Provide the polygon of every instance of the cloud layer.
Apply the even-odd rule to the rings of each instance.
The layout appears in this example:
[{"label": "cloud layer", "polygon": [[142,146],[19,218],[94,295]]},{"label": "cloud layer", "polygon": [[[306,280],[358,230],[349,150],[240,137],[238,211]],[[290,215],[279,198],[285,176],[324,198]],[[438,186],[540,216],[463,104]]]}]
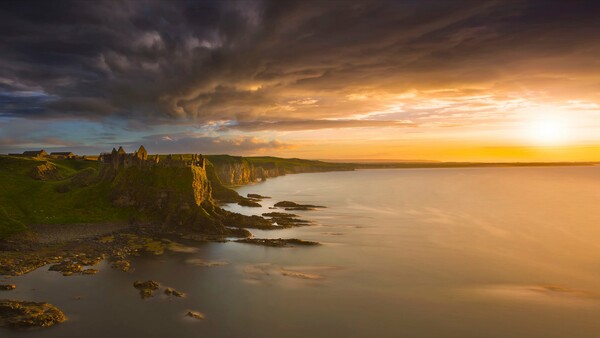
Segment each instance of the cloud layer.
[{"label": "cloud layer", "polygon": [[592,104],[600,104],[600,72],[597,57],[600,53],[600,4],[596,1],[449,1],[436,0],[410,1],[180,1],[3,1],[0,6],[0,119],[53,120],[73,120],[115,125],[124,130],[147,130],[146,136],[179,133],[183,127],[201,128],[212,126],[230,141],[254,137],[253,133],[352,128],[409,128],[468,125],[505,119],[508,105],[521,100],[562,102],[576,98]]}]

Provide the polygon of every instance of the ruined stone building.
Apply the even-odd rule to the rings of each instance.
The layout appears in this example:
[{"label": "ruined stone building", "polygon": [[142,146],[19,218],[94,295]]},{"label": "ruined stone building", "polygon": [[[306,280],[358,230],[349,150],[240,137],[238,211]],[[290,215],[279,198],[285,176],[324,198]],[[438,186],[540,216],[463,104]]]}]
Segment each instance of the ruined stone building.
[{"label": "ruined stone building", "polygon": [[43,150],[29,151],[25,151],[21,154],[15,153],[10,153],[7,155],[12,156],[16,156],[35,157],[46,157],[49,155],[48,154],[45,150],[41,149]]},{"label": "ruined stone building", "polygon": [[193,166],[205,168],[205,165],[203,156],[199,154],[192,154],[191,159],[187,159],[182,155],[174,156],[170,154],[161,160],[160,155],[149,155],[142,144],[138,150],[128,155],[121,146],[117,151],[114,147],[111,153],[101,153],[98,159],[101,163],[110,164],[115,169],[133,167],[163,166],[164,167],[185,167]]},{"label": "ruined stone building", "polygon": [[52,152],[51,151],[50,156],[54,157],[59,158],[71,159],[76,158],[76,155],[72,152]]}]

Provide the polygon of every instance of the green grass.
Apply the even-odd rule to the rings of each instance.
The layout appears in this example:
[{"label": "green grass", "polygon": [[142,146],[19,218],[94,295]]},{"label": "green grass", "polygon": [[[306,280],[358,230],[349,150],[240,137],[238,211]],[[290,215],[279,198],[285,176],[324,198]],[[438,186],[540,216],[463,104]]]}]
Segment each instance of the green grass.
[{"label": "green grass", "polygon": [[307,160],[295,158],[282,158],[265,156],[263,157],[244,157],[251,165],[258,166],[265,168],[269,168],[278,167],[291,172],[301,169],[312,170],[344,170],[353,168],[353,166],[345,163],[332,163],[315,160]]},{"label": "green grass", "polygon": [[355,166],[354,165],[345,163],[332,163],[315,160],[307,160],[295,158],[282,158],[266,156],[258,157],[245,157],[225,155],[207,155],[205,156],[216,168],[226,165],[238,164],[239,165],[245,165],[249,167],[260,167],[268,170],[273,169],[277,169],[282,173],[314,172],[318,171],[352,170]]},{"label": "green grass", "polygon": [[59,192],[61,186],[69,184],[72,177],[86,168],[93,168],[96,176],[99,163],[91,161],[46,159],[57,167],[62,179],[55,181],[42,181],[31,178],[30,173],[32,169],[46,161],[28,158],[0,156],[0,238],[12,233],[24,230],[26,224],[65,224],[121,221],[129,219],[130,210],[116,208],[111,205],[109,195],[111,188],[109,183],[96,181],[90,185],[82,187],[75,187],[65,192]]}]

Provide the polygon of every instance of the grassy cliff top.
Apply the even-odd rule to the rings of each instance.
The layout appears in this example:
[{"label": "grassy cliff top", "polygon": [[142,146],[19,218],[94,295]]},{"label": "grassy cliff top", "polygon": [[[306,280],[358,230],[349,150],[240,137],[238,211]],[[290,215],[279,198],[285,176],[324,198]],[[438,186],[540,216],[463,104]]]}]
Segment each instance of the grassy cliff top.
[{"label": "grassy cliff top", "polygon": [[310,168],[331,168],[331,170],[340,169],[347,169],[353,167],[351,164],[343,163],[333,163],[314,160],[309,160],[294,158],[283,158],[267,156],[254,156],[246,157],[226,155],[206,155],[205,157],[216,166],[227,164],[246,163],[250,165],[259,166],[265,168],[279,167],[282,168],[299,168],[303,167]]},{"label": "grassy cliff top", "polygon": [[[128,219],[128,210],[116,208],[111,205],[109,197],[110,185],[97,180],[99,163],[94,161],[26,158],[22,157],[0,156],[0,238],[26,229],[26,224],[64,224],[87,223],[110,221],[123,221]],[[41,166],[43,170],[37,170]]]}]

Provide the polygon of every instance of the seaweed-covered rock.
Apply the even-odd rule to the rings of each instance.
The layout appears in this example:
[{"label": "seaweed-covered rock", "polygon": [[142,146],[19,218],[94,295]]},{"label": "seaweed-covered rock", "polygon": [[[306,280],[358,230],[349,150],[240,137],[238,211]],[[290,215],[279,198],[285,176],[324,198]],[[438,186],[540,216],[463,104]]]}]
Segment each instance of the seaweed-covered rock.
[{"label": "seaweed-covered rock", "polygon": [[127,272],[129,271],[131,267],[131,263],[127,260],[117,260],[112,263],[111,267],[122,271]]},{"label": "seaweed-covered rock", "polygon": [[66,321],[66,317],[63,312],[49,303],[41,302],[33,302],[9,300],[0,300],[0,326],[11,328],[47,327]]},{"label": "seaweed-covered rock", "polygon": [[154,281],[150,280],[145,282],[139,281],[135,281],[133,285],[136,289],[140,290],[140,294],[143,299],[145,298],[152,297],[155,290],[157,290],[160,286],[159,282]]}]

